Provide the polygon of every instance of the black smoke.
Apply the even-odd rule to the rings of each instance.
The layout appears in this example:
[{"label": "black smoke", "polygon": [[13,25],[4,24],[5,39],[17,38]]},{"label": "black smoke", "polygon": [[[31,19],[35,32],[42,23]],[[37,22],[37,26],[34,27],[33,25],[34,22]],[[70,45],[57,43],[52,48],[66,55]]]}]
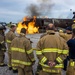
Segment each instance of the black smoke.
[{"label": "black smoke", "polygon": [[35,16],[33,15],[37,16],[41,15],[41,11],[40,13],[39,8],[38,6],[34,4],[29,4],[31,5],[26,8],[28,14],[30,14],[30,16]]},{"label": "black smoke", "polygon": [[53,5],[51,0],[37,0],[37,4],[30,4],[30,5],[26,7],[26,11],[29,16],[45,16],[49,14],[51,10],[51,8],[52,8],[54,4]]}]

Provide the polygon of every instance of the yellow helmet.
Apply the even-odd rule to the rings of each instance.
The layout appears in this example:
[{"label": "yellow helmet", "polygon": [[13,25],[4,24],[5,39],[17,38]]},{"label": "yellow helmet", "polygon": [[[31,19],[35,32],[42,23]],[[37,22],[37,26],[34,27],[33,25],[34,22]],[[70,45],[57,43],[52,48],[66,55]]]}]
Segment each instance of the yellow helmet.
[{"label": "yellow helmet", "polygon": [[62,31],[60,28],[59,33],[63,33],[63,29]]}]

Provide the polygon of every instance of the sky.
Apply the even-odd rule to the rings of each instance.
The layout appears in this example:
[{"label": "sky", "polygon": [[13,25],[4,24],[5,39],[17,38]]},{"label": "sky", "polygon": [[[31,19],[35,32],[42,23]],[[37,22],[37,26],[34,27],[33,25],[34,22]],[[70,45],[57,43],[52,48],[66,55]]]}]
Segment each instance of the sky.
[{"label": "sky", "polygon": [[[42,0],[2,0],[0,2],[0,22],[15,22],[16,23],[22,20],[23,17],[27,15],[25,8],[29,5],[32,4],[36,4]],[[48,0],[52,2],[50,3],[54,6],[52,6],[50,11],[49,14],[43,15],[46,16],[47,16],[51,18],[72,18],[73,15],[72,12],[75,11],[75,0]],[[46,0],[43,0],[44,1]],[[70,10],[71,9],[73,10]]]}]

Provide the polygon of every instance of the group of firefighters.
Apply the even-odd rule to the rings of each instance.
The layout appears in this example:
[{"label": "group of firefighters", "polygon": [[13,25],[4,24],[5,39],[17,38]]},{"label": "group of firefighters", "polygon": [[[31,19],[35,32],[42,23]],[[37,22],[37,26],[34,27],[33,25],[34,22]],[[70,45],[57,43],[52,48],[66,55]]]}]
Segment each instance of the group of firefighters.
[{"label": "group of firefighters", "polygon": [[75,46],[75,26],[73,23],[72,28],[72,29],[69,27],[66,28],[66,33],[65,33],[62,31],[56,32],[56,28],[55,28],[54,24],[50,23],[47,28],[47,30],[45,34],[41,36],[37,44],[36,49],[32,48],[32,45],[30,41],[26,36],[26,29],[24,28],[21,29],[19,36],[17,36],[15,35],[16,25],[12,24],[10,28],[10,29],[6,35],[4,35],[5,29],[6,28],[1,25],[0,26],[0,66],[5,66],[4,61],[4,54],[6,51],[6,47],[4,46],[6,46],[5,42],[7,43],[8,53],[9,60],[8,64],[9,70],[13,70],[14,73],[18,72],[18,75],[33,75],[33,72],[32,67],[35,63],[36,59],[35,60],[33,52],[35,49],[36,53],[36,54],[39,60],[37,68],[36,75],[62,75],[62,69],[66,70],[66,68],[63,63],[65,63],[68,57],[69,59],[69,63],[68,63],[66,75],[75,75],[75,50],[74,52]]}]

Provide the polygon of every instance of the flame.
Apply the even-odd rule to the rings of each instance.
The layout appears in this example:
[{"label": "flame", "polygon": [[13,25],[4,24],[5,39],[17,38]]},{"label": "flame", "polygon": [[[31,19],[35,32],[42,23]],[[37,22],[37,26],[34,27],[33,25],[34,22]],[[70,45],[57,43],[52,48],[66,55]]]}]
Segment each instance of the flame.
[{"label": "flame", "polygon": [[22,25],[22,22],[19,22],[18,25],[17,30],[16,30],[18,34],[19,34],[22,28],[28,29],[27,28],[27,26],[26,25]]},{"label": "flame", "polygon": [[38,29],[40,28],[38,27],[34,27],[34,33],[39,33]]},{"label": "flame", "polygon": [[27,16],[23,18],[23,21],[27,21],[28,17],[29,16]]},{"label": "flame", "polygon": [[28,25],[28,33],[31,34],[38,33],[38,28],[40,27],[35,27],[35,22],[30,22]]},{"label": "flame", "polygon": [[[24,23],[22,26],[22,22],[19,22],[18,24],[17,31],[18,35],[23,27],[24,28],[27,29],[27,33],[30,34],[38,33],[39,31],[38,32],[39,27],[35,27],[35,21],[36,17],[34,17],[33,21],[28,23],[28,25],[27,27]],[[23,21],[26,21],[27,20],[26,16],[24,19],[23,17]]]}]

